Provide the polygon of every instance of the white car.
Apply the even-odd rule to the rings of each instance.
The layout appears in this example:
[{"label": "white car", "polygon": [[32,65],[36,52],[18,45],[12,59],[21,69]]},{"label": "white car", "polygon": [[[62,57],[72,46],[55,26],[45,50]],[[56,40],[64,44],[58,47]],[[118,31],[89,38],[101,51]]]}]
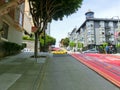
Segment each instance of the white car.
[{"label": "white car", "polygon": [[95,49],[91,49],[87,50],[82,52],[83,53],[99,53],[99,51]]},{"label": "white car", "polygon": [[28,48],[25,48],[21,51],[25,52],[29,52],[32,51]]}]

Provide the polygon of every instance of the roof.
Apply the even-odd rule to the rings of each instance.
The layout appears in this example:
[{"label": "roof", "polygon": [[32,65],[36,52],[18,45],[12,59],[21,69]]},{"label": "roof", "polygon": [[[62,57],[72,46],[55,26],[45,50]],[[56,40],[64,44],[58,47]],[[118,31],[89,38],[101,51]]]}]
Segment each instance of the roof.
[{"label": "roof", "polygon": [[120,19],[116,19],[110,18],[112,19],[104,18],[87,18],[79,28],[77,31],[78,32],[79,32],[81,28],[85,25],[87,21],[109,21],[118,22],[119,20]]},{"label": "roof", "polygon": [[87,15],[89,13],[93,13],[94,15],[94,12],[90,10],[89,10],[84,14]]}]

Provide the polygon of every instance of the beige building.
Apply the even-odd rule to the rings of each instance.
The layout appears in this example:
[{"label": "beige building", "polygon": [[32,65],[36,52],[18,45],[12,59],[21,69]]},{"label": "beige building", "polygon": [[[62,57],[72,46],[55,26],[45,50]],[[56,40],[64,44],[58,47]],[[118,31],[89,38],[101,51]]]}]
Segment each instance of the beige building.
[{"label": "beige building", "polygon": [[18,50],[12,50],[11,51],[11,47],[5,48],[4,46],[8,45],[9,46],[8,44],[5,44],[5,42],[11,43],[15,43],[19,45],[22,45],[22,37],[24,30],[23,25],[24,13],[23,15],[24,11],[24,0],[0,0],[0,57],[1,57],[15,53],[15,51],[16,51],[16,54]]},{"label": "beige building", "polygon": [[30,34],[32,30],[33,23],[31,14],[30,13],[28,0],[25,0],[25,4],[24,13],[24,19],[23,26],[26,31]]},{"label": "beige building", "polygon": [[24,15],[23,17],[24,5],[24,0],[10,0],[12,1],[4,0],[0,0],[0,42],[5,41],[17,43],[17,44],[21,45],[22,41],[22,34],[24,30],[23,25],[23,21]]},{"label": "beige building", "polygon": [[[25,0],[25,4],[24,13],[24,21],[23,19],[24,23],[23,21],[23,26],[25,30],[25,32],[26,30],[29,35],[33,32],[32,31],[33,23],[31,14],[30,13],[28,0]],[[29,51],[34,51],[34,41],[27,40],[23,40],[22,42],[27,44],[27,47],[25,47],[31,50]],[[25,33],[22,34],[25,35]]]}]

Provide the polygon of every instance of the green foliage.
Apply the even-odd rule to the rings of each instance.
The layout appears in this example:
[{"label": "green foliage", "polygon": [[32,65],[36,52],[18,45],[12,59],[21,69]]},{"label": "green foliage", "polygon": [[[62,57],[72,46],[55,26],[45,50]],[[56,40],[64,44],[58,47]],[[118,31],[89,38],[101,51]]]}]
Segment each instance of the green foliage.
[{"label": "green foliage", "polygon": [[[35,33],[35,57],[37,56],[38,48],[38,41],[37,43],[40,34],[45,31],[45,30],[47,27],[48,22],[50,22],[53,20],[51,19],[58,20],[58,19],[62,20],[64,16],[68,16],[71,15],[71,14],[76,12],[81,5],[83,0],[28,0],[29,4],[30,12],[32,16],[33,20],[34,26],[38,28],[37,29]],[[42,24],[44,25],[41,25]]]},{"label": "green foliage", "polygon": [[[50,45],[55,45],[56,41],[56,39],[48,35],[45,35],[45,44],[44,43],[44,36],[40,36],[40,49],[43,51],[44,48],[46,48],[46,51]],[[47,45],[45,46],[43,45]]]},{"label": "green foliage", "polygon": [[82,48],[83,46],[83,44],[79,42],[78,44],[78,48]]},{"label": "green foliage", "polygon": [[48,35],[46,35],[46,41],[47,45],[55,45],[56,41],[56,39]]},{"label": "green foliage", "polygon": [[102,46],[102,48],[106,48],[104,47],[108,46],[108,43],[103,43]]},{"label": "green foliage", "polygon": [[[46,41],[46,45],[55,45],[56,41],[56,39],[48,35],[45,35],[45,41],[46,39],[45,43]],[[40,42],[43,47],[44,45],[44,36],[40,36]]]},{"label": "green foliage", "polygon": [[69,46],[73,48],[74,46],[75,48],[76,44],[75,42],[71,42],[70,41]]},{"label": "green foliage", "polygon": [[27,47],[27,44],[26,43],[22,43],[22,49]]},{"label": "green foliage", "polygon": [[82,0],[56,0],[56,5],[59,6],[55,8],[55,14],[53,15],[53,19],[56,20],[60,19],[61,20],[62,20],[64,16],[68,16],[74,13],[78,10],[79,7],[80,9],[82,2]]},{"label": "green foliage", "polygon": [[3,47],[5,49],[6,55],[10,55],[15,54],[19,52],[20,52],[23,47],[22,46],[15,43],[9,42],[4,42]]},{"label": "green foliage", "polygon": [[61,39],[60,43],[62,44],[60,45],[64,45],[62,46],[67,47],[69,44],[69,38],[63,38],[65,39]]},{"label": "green foliage", "polygon": [[120,48],[120,44],[117,44],[116,47],[119,48]]},{"label": "green foliage", "polygon": [[23,40],[32,40],[33,42],[34,38],[27,35],[24,35],[23,38]]},{"label": "green foliage", "polygon": [[[35,15],[36,17],[44,19],[49,18],[49,20],[50,22],[52,18],[55,20],[61,19],[60,20],[65,16],[68,16],[72,14],[73,13],[75,13],[78,9],[79,7],[80,9],[83,0],[29,0],[30,4],[31,13],[34,13],[34,17]],[[33,7],[35,8],[32,8]]]}]

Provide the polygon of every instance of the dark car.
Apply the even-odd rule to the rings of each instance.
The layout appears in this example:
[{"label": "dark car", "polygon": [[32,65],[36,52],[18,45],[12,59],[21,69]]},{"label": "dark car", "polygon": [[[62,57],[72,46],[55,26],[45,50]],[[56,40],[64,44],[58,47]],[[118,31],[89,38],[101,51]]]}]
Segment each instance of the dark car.
[{"label": "dark car", "polygon": [[99,51],[95,49],[91,49],[87,50],[82,52],[83,53],[99,53]]}]

